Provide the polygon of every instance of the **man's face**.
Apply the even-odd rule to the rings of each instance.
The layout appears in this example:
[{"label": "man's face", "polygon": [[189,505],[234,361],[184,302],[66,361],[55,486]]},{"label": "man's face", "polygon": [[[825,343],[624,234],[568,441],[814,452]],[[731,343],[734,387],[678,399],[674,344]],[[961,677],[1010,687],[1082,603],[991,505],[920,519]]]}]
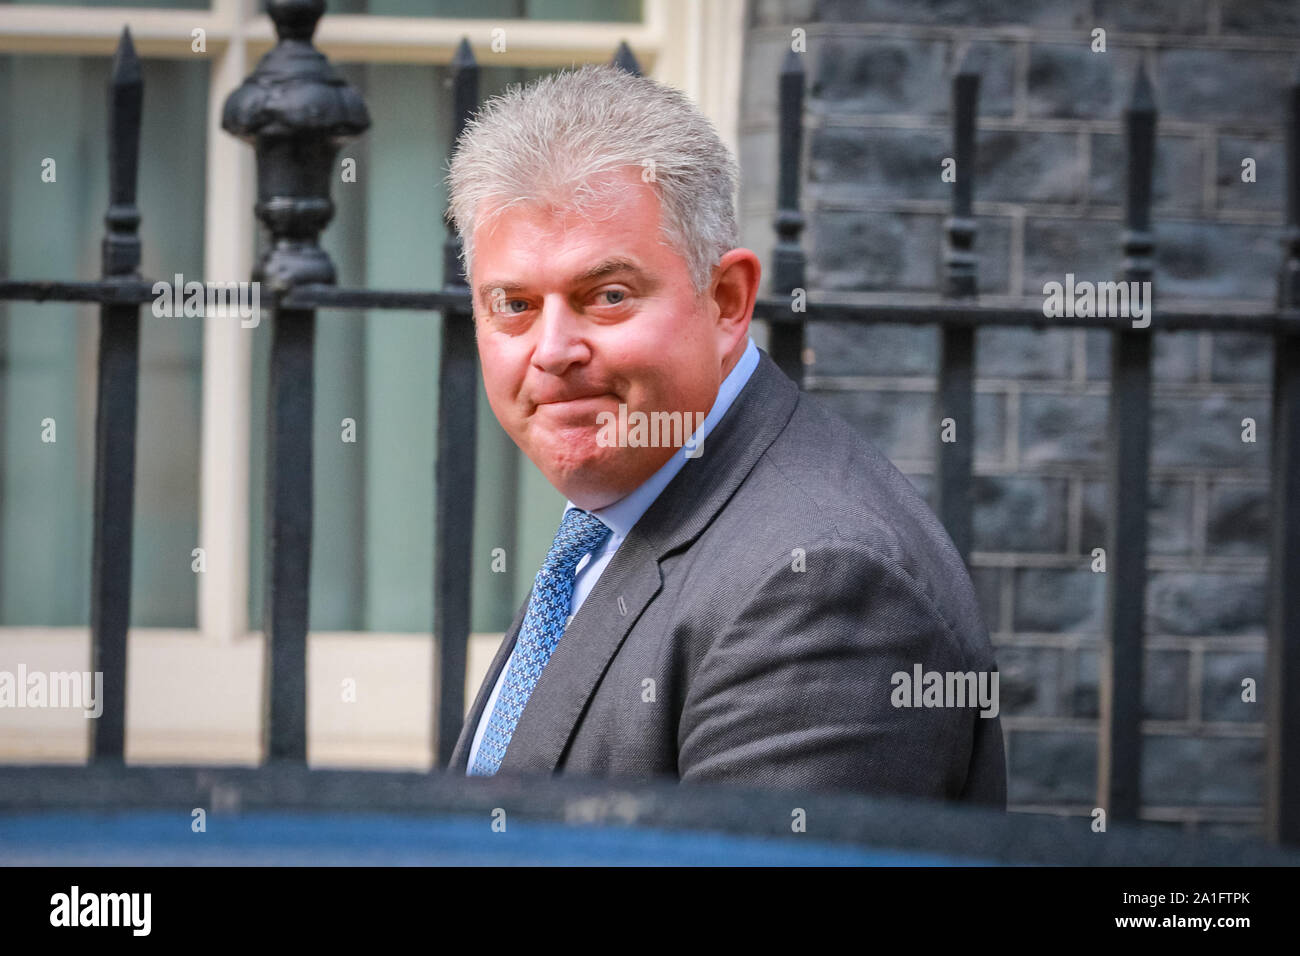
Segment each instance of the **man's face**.
[{"label": "man's face", "polygon": [[713,404],[720,384],[741,354],[758,281],[758,261],[749,250],[733,250],[722,262],[740,258],[741,266],[716,270],[711,293],[697,298],[683,257],[661,240],[659,200],[653,186],[642,182],[639,170],[628,167],[611,178],[625,188],[590,221],[569,211],[521,204],[508,207],[491,224],[475,229],[473,276],[477,342],[489,404],[502,426],[557,490],[584,509],[598,509],[620,499],[644,482],[678,449],[673,447],[622,447],[597,440],[608,413],[660,412],[690,414],[686,436]]}]

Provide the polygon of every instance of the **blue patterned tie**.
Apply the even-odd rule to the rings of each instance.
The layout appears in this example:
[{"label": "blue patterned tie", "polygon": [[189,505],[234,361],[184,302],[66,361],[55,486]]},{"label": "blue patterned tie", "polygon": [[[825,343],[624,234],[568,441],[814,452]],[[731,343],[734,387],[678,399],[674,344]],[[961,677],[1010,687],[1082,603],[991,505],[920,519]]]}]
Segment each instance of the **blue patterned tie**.
[{"label": "blue patterned tie", "polygon": [[582,557],[598,548],[612,531],[587,511],[571,508],[565,513],[547,557],[537,575],[516,646],[508,665],[508,672],[476,754],[470,775],[493,775],[498,771],[523,710],[544,668],[565,630],[574,587],[575,570]]}]

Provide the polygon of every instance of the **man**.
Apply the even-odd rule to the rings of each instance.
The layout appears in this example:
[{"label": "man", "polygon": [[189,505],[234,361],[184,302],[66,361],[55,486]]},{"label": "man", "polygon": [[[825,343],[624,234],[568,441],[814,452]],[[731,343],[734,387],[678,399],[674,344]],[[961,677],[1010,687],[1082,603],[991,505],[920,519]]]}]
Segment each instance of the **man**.
[{"label": "man", "polygon": [[486,104],[459,141],[450,172],[451,214],[463,241],[485,387],[492,410],[510,436],[568,501],[554,543],[473,704],[451,761],[457,773],[564,772],[623,778],[662,777],[772,788],[902,794],[1005,806],[1005,755],[996,707],[903,693],[902,682],[932,672],[986,681],[997,669],[966,569],[935,516],[880,451],[789,380],[748,336],[762,268],[754,252],[739,247],[733,206],[737,167],[705,117],[679,92],[610,67],[585,67],[512,90]]}]

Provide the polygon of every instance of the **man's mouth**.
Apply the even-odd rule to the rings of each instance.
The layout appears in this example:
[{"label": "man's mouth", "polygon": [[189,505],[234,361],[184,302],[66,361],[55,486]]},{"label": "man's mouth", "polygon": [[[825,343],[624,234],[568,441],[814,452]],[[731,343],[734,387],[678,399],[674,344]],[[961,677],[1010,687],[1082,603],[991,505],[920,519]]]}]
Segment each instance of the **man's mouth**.
[{"label": "man's mouth", "polygon": [[575,404],[583,402],[588,402],[603,398],[608,397],[608,393],[597,393],[592,394],[556,399],[537,403],[538,407],[549,405],[557,406]]}]

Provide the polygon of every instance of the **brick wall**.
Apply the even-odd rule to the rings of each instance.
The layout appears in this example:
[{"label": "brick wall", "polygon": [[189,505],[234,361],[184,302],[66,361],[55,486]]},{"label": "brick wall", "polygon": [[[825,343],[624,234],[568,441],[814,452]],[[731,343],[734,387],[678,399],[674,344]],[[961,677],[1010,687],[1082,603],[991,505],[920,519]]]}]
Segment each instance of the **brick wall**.
[{"label": "brick wall", "polygon": [[[810,297],[861,304],[934,301],[951,185],[940,180],[941,159],[951,154],[948,74],[960,56],[981,73],[975,190],[982,302],[1039,306],[1046,280],[1113,278],[1118,267],[1125,169],[1121,117],[1139,61],[1147,62],[1159,112],[1155,189],[1157,308],[1268,309],[1282,255],[1284,94],[1300,60],[1300,3],[1267,0],[785,0],[753,0],[747,36],[741,138],[744,241],[770,261],[776,173],[776,74],[796,26],[807,34],[803,208]],[[1143,781],[1145,819],[1206,831],[1262,833],[1271,341],[1249,333],[1155,333]],[[973,576],[999,659],[1012,809],[1088,814],[1095,805],[1099,654],[1104,628],[1104,577],[1089,570],[1091,550],[1105,545],[1108,489],[1105,480],[1109,337],[1100,331],[991,329],[978,333]],[[938,355],[935,329],[814,325],[808,331],[810,387],[878,444],[928,495],[937,425],[931,403]],[[1241,701],[1242,678],[1258,681],[1258,703]],[[1258,422],[1258,442],[1242,442],[1244,417]],[[1244,157],[1256,160],[1257,182],[1241,182]],[[1090,50],[1095,27],[1106,29],[1106,53]]]}]

